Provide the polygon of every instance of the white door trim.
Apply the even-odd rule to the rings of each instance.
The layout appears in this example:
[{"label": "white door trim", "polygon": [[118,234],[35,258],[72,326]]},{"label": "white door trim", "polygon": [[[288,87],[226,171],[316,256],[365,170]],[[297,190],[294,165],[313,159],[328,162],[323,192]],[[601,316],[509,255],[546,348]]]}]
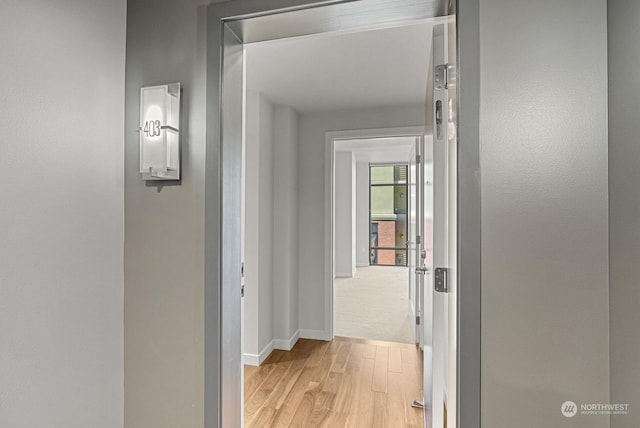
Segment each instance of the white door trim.
[{"label": "white door trim", "polygon": [[407,126],[401,127],[335,131],[326,132],[325,137],[325,216],[324,259],[325,263],[324,286],[325,309],[324,316],[324,340],[333,340],[333,282],[335,275],[335,220],[334,216],[335,194],[334,190],[335,170],[335,142],[340,140],[355,139],[363,139],[395,137],[425,137],[425,126]]}]

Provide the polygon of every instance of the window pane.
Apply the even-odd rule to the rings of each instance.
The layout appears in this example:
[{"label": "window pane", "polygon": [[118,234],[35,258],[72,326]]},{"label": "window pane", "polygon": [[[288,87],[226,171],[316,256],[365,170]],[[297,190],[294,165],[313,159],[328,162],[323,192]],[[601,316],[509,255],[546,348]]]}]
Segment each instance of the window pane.
[{"label": "window pane", "polygon": [[371,216],[372,220],[395,220],[394,190],[395,186],[389,185],[391,186],[377,186],[371,187],[371,191],[370,195],[371,199]]},{"label": "window pane", "polygon": [[388,184],[394,184],[394,166],[371,166],[370,170],[371,178],[371,185]]},{"label": "window pane", "polygon": [[370,264],[373,265],[402,266],[407,266],[407,250],[392,250],[372,248],[370,252]]},{"label": "window pane", "polygon": [[371,179],[371,185],[398,184],[407,184],[408,165],[381,165],[377,166],[373,165],[370,167]]}]

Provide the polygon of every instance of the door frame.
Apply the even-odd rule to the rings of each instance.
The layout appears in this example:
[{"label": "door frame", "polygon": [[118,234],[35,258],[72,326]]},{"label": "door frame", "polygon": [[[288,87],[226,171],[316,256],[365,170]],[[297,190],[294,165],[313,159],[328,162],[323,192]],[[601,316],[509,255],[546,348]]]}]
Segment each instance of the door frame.
[{"label": "door frame", "polygon": [[[287,18],[280,13],[301,11],[313,13],[313,9],[326,6],[345,5],[355,8],[366,3],[383,3],[389,12],[416,3],[409,0],[291,0],[244,0],[209,4],[201,8],[207,38],[202,68],[206,79],[206,140],[204,204],[205,216],[204,254],[205,260],[204,285],[204,418],[206,428],[242,426],[242,381],[240,273],[240,259],[241,201],[239,195],[242,172],[241,139],[242,106],[237,104],[238,79],[242,82],[244,62],[242,47],[245,42],[303,35],[299,26],[284,25],[274,26],[270,22],[246,26],[246,19],[278,14],[277,18]],[[457,15],[458,73],[458,259],[458,425],[465,428],[480,427],[481,391],[481,221],[479,128],[480,106],[479,7],[476,0],[438,0],[432,2],[434,16],[443,15],[447,7]],[[376,10],[361,9],[360,13],[375,21]],[[327,30],[335,30],[336,22],[326,21]]]},{"label": "door frame", "polygon": [[325,132],[325,207],[324,224],[325,228],[324,247],[325,272],[324,279],[325,316],[324,335],[318,339],[326,340],[333,340],[334,334],[333,324],[334,320],[334,290],[335,268],[335,157],[336,141],[345,140],[399,137],[418,137],[424,140],[425,126],[405,126],[401,127],[366,129],[361,129]]}]

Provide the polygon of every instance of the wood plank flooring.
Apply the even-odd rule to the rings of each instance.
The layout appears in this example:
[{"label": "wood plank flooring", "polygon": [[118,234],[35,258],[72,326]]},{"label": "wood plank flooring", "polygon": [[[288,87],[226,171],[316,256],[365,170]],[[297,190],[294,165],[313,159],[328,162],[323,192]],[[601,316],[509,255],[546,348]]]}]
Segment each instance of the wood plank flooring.
[{"label": "wood plank flooring", "polygon": [[244,400],[245,426],[258,428],[273,427],[422,427],[423,411],[410,407],[411,401],[422,398],[422,353],[415,345],[335,337],[334,342],[329,342],[301,339],[290,352],[275,350],[260,367],[245,366]]}]

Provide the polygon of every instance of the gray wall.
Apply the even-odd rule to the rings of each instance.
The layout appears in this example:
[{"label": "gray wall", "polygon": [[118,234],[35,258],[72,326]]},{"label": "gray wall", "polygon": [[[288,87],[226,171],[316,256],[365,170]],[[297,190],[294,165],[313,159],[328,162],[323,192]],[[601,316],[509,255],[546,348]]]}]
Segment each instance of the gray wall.
[{"label": "gray wall", "polygon": [[[131,427],[199,427],[204,425],[203,399],[204,395],[204,200],[206,13],[201,0],[128,0],[125,130],[125,350],[125,425]],[[147,186],[140,178],[138,145],[139,91],[142,85],[176,82],[183,83],[182,158],[182,183],[177,186]]]},{"label": "gray wall", "polygon": [[609,427],[608,416],[579,416],[567,420],[559,409],[566,399],[581,403],[605,403],[609,402],[608,220],[607,151],[607,91],[606,0],[532,1],[523,0],[485,0],[480,3],[480,125],[482,213],[482,426],[494,428],[521,427]]},{"label": "gray wall", "polygon": [[640,324],[640,288],[638,284],[640,276],[640,186],[640,146],[638,142],[640,127],[638,116],[640,109],[640,79],[638,73],[640,66],[640,28],[638,24],[640,17],[640,3],[632,0],[608,0],[609,107],[609,168],[610,286],[611,402],[630,404],[631,413],[627,416],[612,416],[612,428],[634,428],[640,426],[640,335],[638,331]]},{"label": "gray wall", "polygon": [[299,309],[301,336],[322,337],[325,327],[324,289],[325,255],[324,243],[325,235],[325,200],[324,196],[325,186],[325,132],[334,131],[411,126],[423,126],[425,115],[424,106],[409,106],[385,107],[302,114],[299,123],[299,139],[300,143],[298,160],[299,170],[305,172],[299,176],[299,221],[298,225],[299,243]]},{"label": "gray wall", "polygon": [[0,427],[117,427],[123,424],[123,225],[123,122],[126,0],[55,1],[7,0],[0,3],[0,80],[3,84],[0,100],[0,171],[3,181],[0,191],[0,394]]}]

